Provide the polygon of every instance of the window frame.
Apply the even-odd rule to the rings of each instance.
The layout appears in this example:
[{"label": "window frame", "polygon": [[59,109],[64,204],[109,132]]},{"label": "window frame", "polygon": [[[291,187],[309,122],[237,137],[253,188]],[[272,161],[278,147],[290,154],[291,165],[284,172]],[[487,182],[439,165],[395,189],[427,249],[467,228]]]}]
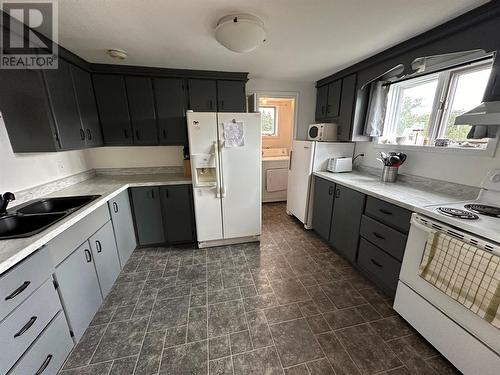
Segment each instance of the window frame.
[{"label": "window frame", "polygon": [[272,133],[265,133],[261,128],[261,136],[268,137],[278,137],[278,119],[277,121],[278,113],[277,106],[271,105],[259,105],[259,111],[262,115],[261,109],[265,108],[268,109],[272,109],[274,113],[273,118],[273,124],[274,132]]},{"label": "window frame", "polygon": [[[396,81],[390,84],[392,89],[389,93],[386,117],[384,125],[384,136],[378,137],[377,144],[380,146],[390,145],[391,146],[400,146],[413,148],[417,147],[460,150],[482,152],[486,151],[490,154],[494,154],[500,133],[496,138],[489,139],[488,143],[486,147],[478,148],[469,148],[457,146],[441,147],[434,146],[434,141],[439,138],[443,138],[447,128],[447,123],[454,99],[459,78],[461,74],[478,71],[492,67],[493,59],[489,58],[446,70],[424,74],[416,77]],[[402,101],[402,96],[404,89],[411,88],[434,80],[438,79],[431,112],[429,117],[428,134],[431,144],[427,145],[412,145],[408,144],[404,145],[384,144],[381,140],[386,139],[390,136],[396,136],[395,130],[397,126],[396,121]]]}]

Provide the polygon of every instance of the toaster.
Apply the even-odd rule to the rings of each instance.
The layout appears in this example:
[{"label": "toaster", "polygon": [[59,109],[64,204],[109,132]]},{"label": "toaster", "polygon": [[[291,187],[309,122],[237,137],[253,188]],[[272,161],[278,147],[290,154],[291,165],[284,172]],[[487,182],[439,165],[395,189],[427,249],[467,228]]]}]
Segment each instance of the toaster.
[{"label": "toaster", "polygon": [[352,170],[352,157],[332,157],[334,158],[329,158],[327,166],[327,171],[336,173],[345,172],[351,172]]}]

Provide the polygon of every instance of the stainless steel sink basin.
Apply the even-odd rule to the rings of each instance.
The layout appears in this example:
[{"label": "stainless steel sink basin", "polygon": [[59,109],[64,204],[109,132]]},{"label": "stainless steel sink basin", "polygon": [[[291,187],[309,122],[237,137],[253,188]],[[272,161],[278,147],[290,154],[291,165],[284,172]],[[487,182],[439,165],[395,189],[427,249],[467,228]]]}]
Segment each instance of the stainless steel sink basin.
[{"label": "stainless steel sink basin", "polygon": [[22,215],[16,214],[0,217],[0,239],[11,239],[31,236],[42,231],[68,214],[63,212],[61,213],[40,214],[34,215]]},{"label": "stainless steel sink basin", "polygon": [[99,195],[91,195],[89,196],[76,196],[66,197],[48,198],[39,200],[25,206],[17,210],[18,213],[25,214],[35,214],[48,213],[63,212],[72,211],[82,207],[87,204],[99,197]]}]

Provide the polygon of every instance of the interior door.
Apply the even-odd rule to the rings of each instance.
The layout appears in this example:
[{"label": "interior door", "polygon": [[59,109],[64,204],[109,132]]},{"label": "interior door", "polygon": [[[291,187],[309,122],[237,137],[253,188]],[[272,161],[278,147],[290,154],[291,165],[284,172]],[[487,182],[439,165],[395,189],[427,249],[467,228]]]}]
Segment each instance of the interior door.
[{"label": "interior door", "polygon": [[308,195],[311,177],[314,148],[314,142],[310,141],[293,141],[290,157],[288,181],[287,204],[287,212],[293,215],[302,222],[305,223],[308,204]]},{"label": "interior door", "polygon": [[[220,143],[220,153],[223,221],[224,239],[257,235],[261,234],[261,126],[260,113],[218,113],[218,128]],[[224,131],[224,124],[234,122],[243,124],[244,145],[237,147],[229,147]]]}]

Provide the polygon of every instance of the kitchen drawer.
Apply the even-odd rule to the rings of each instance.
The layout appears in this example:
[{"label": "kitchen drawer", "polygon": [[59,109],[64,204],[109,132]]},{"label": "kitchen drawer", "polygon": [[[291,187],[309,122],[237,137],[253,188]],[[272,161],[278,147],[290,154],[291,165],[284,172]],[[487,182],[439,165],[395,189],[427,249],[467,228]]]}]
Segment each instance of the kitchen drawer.
[{"label": "kitchen drawer", "polygon": [[42,247],[27,258],[9,270],[0,277],[0,321],[3,319],[45,281],[53,273],[53,267],[51,263],[50,257],[46,248]]},{"label": "kitchen drawer", "polygon": [[110,220],[110,216],[107,204],[104,204],[88,215],[80,220],[48,243],[47,246],[54,265],[57,266],[77,248],[101,228],[104,224]]},{"label": "kitchen drawer", "polygon": [[49,323],[61,308],[57,293],[50,278],[3,321],[0,325],[0,358],[0,374],[5,374],[9,368],[13,366],[17,360],[33,342]]},{"label": "kitchen drawer", "polygon": [[407,239],[406,235],[365,215],[362,218],[360,232],[361,236],[373,243],[400,261],[402,261]]},{"label": "kitchen drawer", "polygon": [[379,221],[405,233],[408,233],[410,224],[411,211],[405,209],[379,199],[368,196],[365,209],[365,214]]},{"label": "kitchen drawer", "polygon": [[361,237],[359,248],[357,263],[361,269],[368,273],[368,277],[371,279],[392,296],[395,294],[396,289],[401,265],[401,263],[377,247]]},{"label": "kitchen drawer", "polygon": [[56,374],[64,362],[73,347],[73,342],[69,334],[69,330],[62,310],[57,315],[20,360],[9,373],[9,375],[23,375],[28,374],[45,375]]}]

